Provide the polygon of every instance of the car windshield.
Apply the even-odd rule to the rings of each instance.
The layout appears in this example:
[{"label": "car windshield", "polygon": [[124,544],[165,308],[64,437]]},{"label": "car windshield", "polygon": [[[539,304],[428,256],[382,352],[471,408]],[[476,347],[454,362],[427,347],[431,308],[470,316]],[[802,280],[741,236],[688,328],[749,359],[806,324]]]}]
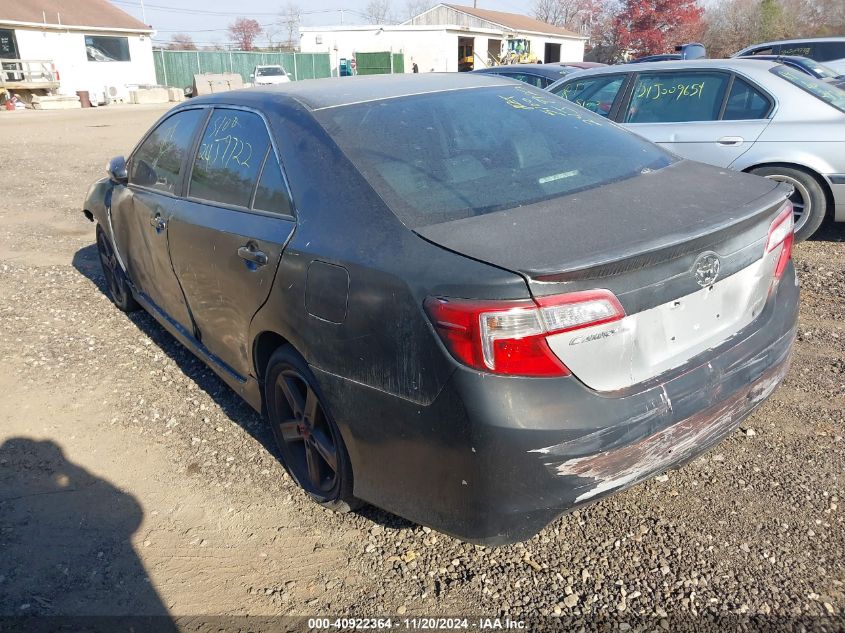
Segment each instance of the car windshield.
[{"label": "car windshield", "polygon": [[407,226],[416,227],[517,207],[589,189],[665,167],[676,160],[671,154],[559,97],[527,86],[499,87],[438,92],[323,109],[314,114],[354,164]]},{"label": "car windshield", "polygon": [[770,69],[770,72],[786,80],[842,112],[845,113],[845,91],[835,86],[815,78],[795,69],[783,65],[779,65]]},{"label": "car windshield", "polygon": [[266,67],[264,68],[258,68],[257,76],[283,76],[287,73],[280,67]]}]

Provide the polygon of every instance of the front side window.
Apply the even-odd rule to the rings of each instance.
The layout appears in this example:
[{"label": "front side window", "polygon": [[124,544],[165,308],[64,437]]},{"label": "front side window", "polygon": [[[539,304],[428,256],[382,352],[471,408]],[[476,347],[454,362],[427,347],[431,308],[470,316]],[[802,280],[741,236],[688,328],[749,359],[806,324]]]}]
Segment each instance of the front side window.
[{"label": "front side window", "polygon": [[99,62],[131,61],[130,57],[128,37],[96,36],[86,35],[85,40],[86,52],[88,61]]},{"label": "front side window", "polygon": [[659,170],[676,160],[662,149],[554,95],[526,85],[511,85],[416,95],[318,110],[314,115],[354,165],[402,221],[412,228],[529,205],[634,177],[646,170]]},{"label": "front side window", "polygon": [[770,55],[774,54],[774,48],[770,46],[764,47],[755,49],[744,54],[745,56],[754,55]]},{"label": "front side window", "polygon": [[743,120],[762,119],[767,117],[771,108],[771,103],[766,96],[743,79],[736,77],[733,84],[723,116],[723,120]]},{"label": "front side window", "polygon": [[263,119],[255,113],[239,110],[215,109],[207,125],[194,160],[188,196],[202,200],[243,207],[249,207],[260,169],[270,146],[270,139]]},{"label": "front side window", "polygon": [[842,112],[845,112],[845,91],[835,86],[829,84],[804,73],[783,65],[779,65],[770,69],[770,72],[776,75],[809,93],[815,97]]},{"label": "front side window", "polygon": [[634,86],[630,104],[624,120],[628,123],[651,123],[709,121],[718,120],[728,78],[727,74],[717,73],[677,71],[675,72],[647,73],[639,76]]},{"label": "front side window", "polygon": [[625,75],[602,75],[596,77],[574,80],[557,87],[552,92],[589,110],[605,117],[609,114],[615,99],[625,79]]},{"label": "front side window", "polygon": [[180,193],[179,188],[180,176],[184,158],[188,151],[196,129],[206,112],[198,108],[177,113],[163,121],[146,139],[130,159],[129,180],[130,184],[147,187],[176,195]]}]

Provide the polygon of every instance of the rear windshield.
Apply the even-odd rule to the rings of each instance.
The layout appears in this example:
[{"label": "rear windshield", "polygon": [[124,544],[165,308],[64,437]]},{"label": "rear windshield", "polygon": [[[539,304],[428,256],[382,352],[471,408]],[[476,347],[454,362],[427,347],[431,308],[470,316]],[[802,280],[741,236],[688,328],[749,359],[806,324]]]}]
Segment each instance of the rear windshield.
[{"label": "rear windshield", "polygon": [[369,182],[407,226],[416,227],[512,208],[554,198],[635,176],[647,170],[661,169],[677,160],[669,153],[559,97],[527,86],[498,87],[426,94],[325,109],[314,114]]},{"label": "rear windshield", "polygon": [[770,72],[788,81],[842,112],[845,113],[845,91],[837,87],[815,78],[800,71],[781,65],[770,68]]},{"label": "rear windshield", "polygon": [[265,68],[258,68],[258,76],[283,76],[287,73],[280,67],[269,67]]}]

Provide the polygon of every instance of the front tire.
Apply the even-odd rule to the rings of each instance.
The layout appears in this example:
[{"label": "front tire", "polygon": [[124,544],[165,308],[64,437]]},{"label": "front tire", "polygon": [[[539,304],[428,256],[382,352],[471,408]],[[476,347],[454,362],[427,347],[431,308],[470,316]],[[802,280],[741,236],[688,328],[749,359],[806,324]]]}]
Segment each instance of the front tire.
[{"label": "front tire", "polygon": [[796,242],[804,241],[815,233],[824,221],[827,204],[827,199],[821,184],[814,176],[807,172],[796,168],[776,166],[767,166],[751,170],[751,173],[781,182],[785,182],[793,186],[794,192],[790,198],[794,206],[795,236]]},{"label": "front tire", "polygon": [[265,395],[268,416],[282,463],[295,482],[317,503],[324,507],[339,512],[348,512],[362,505],[353,495],[353,475],[349,458],[343,439],[326,406],[315,378],[304,359],[288,344],[277,350],[270,359],[265,378]]},{"label": "front tire", "polygon": [[132,294],[129,282],[119,262],[110,242],[102,228],[98,225],[96,231],[96,240],[99,257],[108,290],[109,295],[115,305],[121,310],[128,313],[138,310],[140,306]]}]

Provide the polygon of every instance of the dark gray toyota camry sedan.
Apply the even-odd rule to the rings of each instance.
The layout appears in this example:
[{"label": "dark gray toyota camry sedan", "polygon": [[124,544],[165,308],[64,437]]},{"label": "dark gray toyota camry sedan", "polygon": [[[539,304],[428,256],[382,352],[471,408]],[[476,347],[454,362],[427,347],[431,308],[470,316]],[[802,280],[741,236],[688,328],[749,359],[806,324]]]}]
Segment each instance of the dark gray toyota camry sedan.
[{"label": "dark gray toyota camry sedan", "polygon": [[342,511],[366,502],[471,542],[497,544],[527,539],[560,514],[688,461],[726,436],[775,389],[786,373],[797,325],[798,287],[791,259],[793,228],[787,185],[681,159],[552,94],[488,75],[423,75],[308,81],[197,98],[176,107],[159,120],[128,156],[111,159],[108,176],[91,186],[83,211],[96,225],[96,239],[110,295],[120,310],[145,309],[257,410],[265,410],[287,472],[317,503]]}]

